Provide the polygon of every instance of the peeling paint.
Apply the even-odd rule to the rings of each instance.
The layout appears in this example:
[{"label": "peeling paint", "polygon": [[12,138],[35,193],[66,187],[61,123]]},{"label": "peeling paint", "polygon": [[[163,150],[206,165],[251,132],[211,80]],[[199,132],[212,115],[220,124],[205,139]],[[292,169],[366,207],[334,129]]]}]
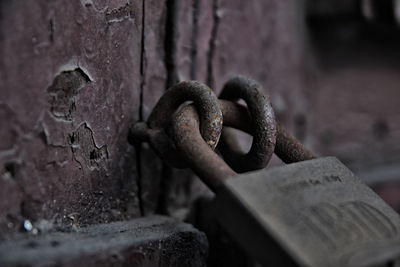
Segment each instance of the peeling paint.
[{"label": "peeling paint", "polygon": [[76,68],[71,71],[64,71],[59,74],[55,78],[52,85],[46,89],[49,97],[48,100],[51,106],[51,112],[54,117],[63,119],[68,121],[72,121],[72,114],[75,109],[75,96],[85,85],[91,81],[88,75],[80,68]]},{"label": "peeling paint", "polygon": [[10,180],[15,178],[18,170],[19,166],[16,162],[9,162],[4,164],[0,172],[1,173],[1,177],[5,180]]},{"label": "peeling paint", "polygon": [[105,19],[108,24],[121,22],[128,19],[133,19],[133,14],[130,3],[128,2],[126,5],[121,7],[109,10],[107,9],[105,12]]},{"label": "peeling paint", "polygon": [[61,65],[56,73],[55,77],[59,75],[63,72],[65,72],[72,71],[76,69],[80,69],[89,79],[91,81],[95,81],[94,76],[93,78],[87,68],[83,66],[77,57],[73,57],[72,59],[65,64]]},{"label": "peeling paint", "polygon": [[39,135],[40,137],[46,145],[49,144],[49,132],[46,124],[42,122],[41,121],[40,126],[42,130]]},{"label": "peeling paint", "polygon": [[92,6],[93,5],[93,1],[91,0],[80,0],[80,1],[82,5],[82,6],[87,7]]},{"label": "peeling paint", "polygon": [[87,123],[83,123],[73,132],[69,136],[69,143],[75,158],[78,162],[82,164],[82,163],[79,159],[83,159],[87,167],[91,170],[99,169],[101,165],[104,165],[105,160],[109,158],[109,154],[107,148],[107,144],[100,147],[96,145],[93,134],[93,130],[89,127]]},{"label": "peeling paint", "polygon": [[[0,195],[2,195],[0,209],[0,239],[11,236],[22,229],[24,220],[30,220],[35,228],[40,220],[54,221],[55,228],[70,229],[72,212],[80,213],[79,224],[90,224],[140,216],[138,207],[134,153],[127,149],[125,134],[130,122],[138,119],[138,104],[140,40],[140,23],[133,25],[133,17],[140,17],[140,2],[125,0],[113,2],[105,1],[79,0],[75,1],[53,2],[30,1],[26,3],[12,1],[12,4],[0,4],[5,9],[0,11],[2,47],[5,57],[0,63],[3,97],[0,101],[0,121],[4,122],[0,131]],[[106,12],[124,5],[129,1],[133,16],[121,23],[111,25],[109,33],[104,33]],[[93,56],[88,59],[88,41]],[[122,167],[118,166],[119,161],[125,162]],[[72,145],[70,137],[76,138]],[[105,192],[101,196],[94,193]]]},{"label": "peeling paint", "polygon": [[0,154],[12,150],[17,142],[18,134],[16,127],[18,123],[15,113],[9,105],[5,103],[0,102],[0,121],[4,123],[7,123],[7,127],[2,126],[2,130],[0,132],[0,138],[2,141],[0,144]]}]

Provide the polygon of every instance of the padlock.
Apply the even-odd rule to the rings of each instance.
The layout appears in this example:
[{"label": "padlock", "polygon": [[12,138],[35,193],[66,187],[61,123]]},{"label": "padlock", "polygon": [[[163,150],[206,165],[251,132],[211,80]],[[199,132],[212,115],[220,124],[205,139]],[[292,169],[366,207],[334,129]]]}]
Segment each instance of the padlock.
[{"label": "padlock", "polygon": [[217,218],[223,227],[245,250],[262,264],[272,266],[388,266],[400,257],[400,216],[337,159],[333,157],[326,157],[300,162],[240,175],[224,182],[217,192],[215,201]]},{"label": "padlock", "polygon": [[[332,157],[312,159],[273,168],[238,175],[214,152],[202,140],[199,130],[199,119],[194,107],[186,106],[175,114],[173,121],[173,130],[176,146],[186,159],[188,164],[195,172],[216,194],[215,200],[217,219],[221,225],[232,237],[239,244],[255,259],[264,266],[393,266],[400,258],[400,216],[336,158]],[[228,116],[224,116],[224,123],[231,124]],[[222,107],[222,113],[225,114],[228,108]],[[224,104],[232,106],[228,109],[235,109],[234,104]]]},{"label": "padlock", "polygon": [[[216,195],[215,200],[217,219],[225,230],[255,259],[264,266],[394,266],[400,263],[400,216],[335,157],[317,158],[279,125],[257,125],[262,129],[276,129],[276,144],[268,145],[268,149],[274,148],[275,153],[288,165],[238,175],[212,149],[203,139],[200,130],[200,119],[195,107],[191,105],[187,105],[174,113],[171,124],[174,147],[187,164]],[[229,101],[218,100],[219,107],[223,115],[224,125],[233,126],[252,134],[257,133],[252,127],[254,114],[249,114],[246,108]],[[253,90],[258,88],[244,78],[237,78],[227,83]],[[270,151],[254,150],[263,155],[261,161],[256,164],[256,168],[264,168],[269,159]],[[271,135],[260,132],[273,142]],[[137,136],[146,136],[149,132],[144,132]],[[261,104],[261,110],[269,106]],[[250,111],[252,103],[247,103]],[[274,119],[267,123],[275,123]]]}]

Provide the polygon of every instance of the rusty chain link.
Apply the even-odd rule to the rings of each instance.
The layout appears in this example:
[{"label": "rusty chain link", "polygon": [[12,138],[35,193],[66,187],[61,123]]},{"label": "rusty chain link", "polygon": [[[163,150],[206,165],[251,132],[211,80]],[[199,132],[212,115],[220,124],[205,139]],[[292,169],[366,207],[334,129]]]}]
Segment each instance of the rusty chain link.
[{"label": "rusty chain link", "polygon": [[[274,152],[284,163],[291,163],[315,158],[317,157],[292,135],[278,122],[276,122],[276,142]],[[238,129],[251,135],[254,135],[251,123],[251,116],[248,111],[247,108],[239,104],[229,101],[219,100],[219,105],[220,105],[224,120],[224,125]],[[227,140],[226,139],[222,141],[232,143],[236,140],[231,139]]]},{"label": "rusty chain link", "polygon": [[[230,100],[217,99],[214,93],[206,85],[193,81],[181,82],[169,89],[160,99],[151,113],[147,122],[139,122],[130,127],[129,140],[131,144],[147,141],[161,158],[174,167],[191,167],[212,190],[216,190],[220,180],[236,175],[235,171],[239,172],[259,169],[265,167],[270,159],[273,152],[286,163],[305,160],[316,157],[295,138],[287,132],[285,128],[275,121],[274,112],[268,99],[262,95],[256,82],[244,77],[237,77],[227,82],[220,97]],[[250,151],[246,154],[235,152],[230,135],[224,136],[221,152],[230,167],[213,151],[217,144],[222,131],[222,122],[227,126],[239,129],[253,136],[253,143]],[[231,100],[243,99],[246,103],[248,108]],[[192,105],[182,105],[187,101],[193,101]],[[230,168],[234,165],[235,172]]]},{"label": "rusty chain link", "polygon": [[247,154],[240,151],[236,146],[236,139],[225,129],[223,129],[220,147],[220,151],[227,163],[237,172],[245,172],[265,168],[271,158],[274,151],[276,140],[276,128],[275,115],[269,99],[263,95],[261,86],[253,80],[245,77],[238,76],[229,80],[224,86],[220,95],[220,99],[235,101],[243,99],[247,105],[247,109],[250,114],[249,122],[251,126],[253,138],[252,146]]},{"label": "rusty chain link", "polygon": [[[199,118],[195,108],[189,104],[175,114],[174,113],[172,124],[173,135],[175,144],[180,153],[186,160],[189,166],[202,180],[212,191],[217,192],[222,181],[238,174],[216,153],[209,148],[202,139],[199,129]],[[287,130],[277,123],[277,139],[275,148],[275,152],[285,163],[289,163],[311,159],[315,158],[315,155],[306,148],[295,138],[286,131]],[[224,117],[224,124],[244,131],[249,134],[253,134],[253,132],[250,115],[246,107],[236,103],[220,99],[219,103]]]},{"label": "rusty chain link", "polygon": [[199,129],[199,118],[196,111],[192,105],[188,105],[183,108],[174,115],[172,120],[174,141],[177,148],[186,160],[189,166],[202,180],[209,188],[215,192],[219,186],[221,181],[237,174],[224,162],[224,161],[220,156],[211,149],[206,144],[202,139]]},{"label": "rusty chain link", "polygon": [[223,120],[221,111],[219,107],[217,98],[214,92],[207,86],[195,81],[185,81],[179,83],[167,90],[159,100],[148,118],[147,123],[143,122],[138,122],[131,127],[128,138],[131,144],[135,144],[139,142],[145,141],[149,142],[152,147],[158,155],[170,165],[179,168],[186,167],[185,161],[176,150],[174,144],[171,140],[168,134],[170,121],[173,113],[177,110],[180,105],[187,101],[193,101],[201,117],[201,131],[203,138],[207,145],[214,149],[218,143],[221,133]]}]

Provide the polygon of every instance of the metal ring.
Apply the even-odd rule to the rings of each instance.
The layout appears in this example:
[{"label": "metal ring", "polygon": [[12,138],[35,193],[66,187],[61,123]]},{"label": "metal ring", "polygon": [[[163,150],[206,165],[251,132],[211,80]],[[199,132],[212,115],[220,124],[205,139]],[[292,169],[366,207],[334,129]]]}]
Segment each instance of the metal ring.
[{"label": "metal ring", "polygon": [[236,142],[235,138],[231,136],[224,129],[220,144],[221,153],[228,164],[237,172],[243,172],[265,168],[274,152],[276,141],[276,124],[274,112],[271,104],[268,98],[263,95],[260,85],[254,81],[248,78],[239,76],[228,81],[225,85],[220,95],[220,98],[232,101],[236,101],[242,98],[246,103],[250,113],[253,138],[252,146],[247,154],[243,153],[232,145]]},{"label": "metal ring", "polygon": [[213,149],[215,148],[218,143],[221,134],[223,121],[222,114],[218,104],[218,100],[214,92],[207,86],[201,83],[194,81],[185,81],[177,84],[167,90],[159,100],[149,116],[146,126],[137,123],[131,129],[129,142],[134,143],[136,138],[140,141],[148,141],[159,156],[169,164],[174,167],[181,168],[186,167],[184,159],[177,152],[174,144],[170,139],[167,133],[172,116],[181,105],[187,101],[193,101],[200,115],[201,122],[200,127],[200,131],[205,142]]},{"label": "metal ring", "polygon": [[176,146],[179,151],[185,158],[190,167],[212,191],[217,192],[222,181],[231,177],[237,175],[226,163],[223,159],[218,156],[203,140],[199,131],[199,118],[195,108],[191,105],[188,105],[173,115],[172,126],[173,136]]},{"label": "metal ring", "polygon": [[[289,163],[313,159],[317,157],[309,150],[298,140],[292,135],[277,121],[277,135],[274,153],[284,162],[288,164]],[[225,100],[219,100],[219,105],[222,111],[224,119],[224,126],[232,127],[243,131],[253,136],[253,131],[251,123],[251,117],[247,108],[237,103]],[[224,140],[226,143],[226,139],[221,138],[220,144]],[[223,132],[226,130],[224,128]]]}]

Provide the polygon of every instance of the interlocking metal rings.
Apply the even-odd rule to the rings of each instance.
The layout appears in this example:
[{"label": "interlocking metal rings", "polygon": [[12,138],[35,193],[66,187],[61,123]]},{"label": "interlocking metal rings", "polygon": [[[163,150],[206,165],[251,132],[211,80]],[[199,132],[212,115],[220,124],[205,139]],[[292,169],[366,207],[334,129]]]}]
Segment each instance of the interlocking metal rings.
[{"label": "interlocking metal rings", "polygon": [[[191,167],[211,189],[216,189],[220,180],[235,175],[236,173],[264,168],[268,164],[273,152],[286,163],[295,162],[315,158],[314,154],[306,148],[283,127],[275,121],[274,113],[270,102],[262,93],[258,84],[252,80],[244,77],[236,77],[227,82],[221,94],[222,99],[218,99],[207,85],[192,81],[181,82],[168,90],[160,99],[151,113],[147,122],[138,122],[131,127],[129,137],[130,143],[134,144],[138,142],[147,141],[161,158],[173,167]],[[233,140],[226,137],[222,138],[221,147],[221,153],[234,171],[213,151],[218,142],[221,133],[223,120],[225,125],[239,129],[253,135],[253,143],[250,151],[246,154],[235,152],[233,144],[228,145],[228,140]],[[242,99],[246,102],[247,107],[234,102],[238,99]],[[188,101],[193,101],[193,105],[182,105]]]},{"label": "interlocking metal rings", "polygon": [[225,163],[223,159],[208,146],[206,144],[202,139],[199,130],[199,118],[195,108],[191,105],[186,106],[175,114],[172,121],[173,129],[173,135],[176,146],[179,151],[186,159],[189,166],[212,191],[216,192],[220,184],[223,180],[236,175],[236,173]]},{"label": "interlocking metal rings", "polygon": [[201,122],[200,126],[202,135],[205,142],[214,150],[220,138],[223,122],[222,113],[219,107],[217,98],[215,94],[210,88],[203,84],[195,81],[185,81],[179,83],[167,90],[165,94],[160,99],[152,111],[146,123],[140,122],[132,126],[129,137],[129,142],[134,143],[144,141],[148,141],[152,147],[159,156],[173,167],[186,167],[185,160],[177,153],[174,145],[167,133],[173,113],[186,101],[193,101],[200,115]]}]

